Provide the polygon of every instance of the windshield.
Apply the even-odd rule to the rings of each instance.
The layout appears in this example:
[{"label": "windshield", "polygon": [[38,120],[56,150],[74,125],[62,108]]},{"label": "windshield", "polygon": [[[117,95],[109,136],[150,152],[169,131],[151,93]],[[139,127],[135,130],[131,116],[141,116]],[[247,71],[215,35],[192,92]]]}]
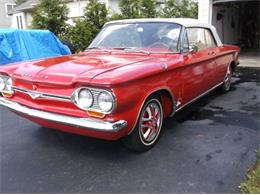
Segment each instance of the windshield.
[{"label": "windshield", "polygon": [[89,49],[93,48],[97,49],[138,49],[153,52],[178,52],[178,42],[181,30],[181,26],[177,24],[173,23],[164,23],[160,22],[150,23],[143,23],[131,23],[121,24],[123,23],[113,24],[109,25],[103,28],[96,38],[94,40],[89,47]]}]

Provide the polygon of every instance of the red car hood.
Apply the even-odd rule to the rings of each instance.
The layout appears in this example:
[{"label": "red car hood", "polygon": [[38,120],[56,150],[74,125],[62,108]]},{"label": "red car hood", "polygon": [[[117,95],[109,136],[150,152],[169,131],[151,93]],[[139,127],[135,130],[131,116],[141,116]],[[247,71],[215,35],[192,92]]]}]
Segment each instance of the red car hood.
[{"label": "red car hood", "polygon": [[84,53],[86,54],[67,56],[59,57],[33,61],[24,63],[19,63],[15,65],[11,66],[6,66],[6,72],[12,76],[13,78],[25,80],[33,82],[50,83],[55,84],[66,85],[70,85],[76,82],[85,82],[87,83],[91,81],[91,79],[105,72],[124,66],[144,61],[151,59],[151,57],[144,55],[114,55],[106,54]]}]

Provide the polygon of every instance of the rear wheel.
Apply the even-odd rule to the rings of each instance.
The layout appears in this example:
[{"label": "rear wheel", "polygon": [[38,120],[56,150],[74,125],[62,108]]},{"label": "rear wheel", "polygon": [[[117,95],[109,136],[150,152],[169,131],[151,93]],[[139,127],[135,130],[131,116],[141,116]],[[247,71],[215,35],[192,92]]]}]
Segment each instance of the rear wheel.
[{"label": "rear wheel", "polygon": [[231,87],[232,72],[233,74],[232,68],[233,67],[229,66],[227,71],[223,85],[221,87],[221,91],[224,93],[229,91]]},{"label": "rear wheel", "polygon": [[152,148],[156,143],[159,137],[161,131],[163,119],[163,111],[161,103],[159,98],[155,97],[150,97],[146,102],[143,107],[141,112],[137,123],[132,133],[126,137],[122,140],[125,146],[129,149],[136,152],[144,152]]}]

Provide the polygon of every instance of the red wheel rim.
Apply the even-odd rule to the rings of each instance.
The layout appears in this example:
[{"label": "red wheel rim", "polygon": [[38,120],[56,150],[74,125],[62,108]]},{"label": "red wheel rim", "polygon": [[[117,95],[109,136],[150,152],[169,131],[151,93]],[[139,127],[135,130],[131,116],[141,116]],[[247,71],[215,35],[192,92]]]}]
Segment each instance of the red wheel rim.
[{"label": "red wheel rim", "polygon": [[142,140],[146,143],[150,143],[154,141],[157,138],[161,128],[162,118],[162,114],[161,107],[156,102],[152,102],[148,104],[142,114],[140,132]]}]

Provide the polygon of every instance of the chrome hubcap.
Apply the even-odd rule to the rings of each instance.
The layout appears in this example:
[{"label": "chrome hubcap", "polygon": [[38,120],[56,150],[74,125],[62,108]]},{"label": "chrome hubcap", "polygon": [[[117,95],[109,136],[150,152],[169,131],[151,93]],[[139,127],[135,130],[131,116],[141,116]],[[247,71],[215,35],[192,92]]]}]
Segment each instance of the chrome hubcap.
[{"label": "chrome hubcap", "polygon": [[228,90],[229,90],[229,89],[231,85],[231,80],[232,74],[229,66],[225,80],[225,89]]},{"label": "chrome hubcap", "polygon": [[140,129],[141,137],[145,143],[150,143],[155,140],[159,132],[161,127],[162,117],[162,112],[158,104],[154,102],[153,102],[149,104],[148,104],[144,111],[142,115],[141,122],[141,127]]}]

